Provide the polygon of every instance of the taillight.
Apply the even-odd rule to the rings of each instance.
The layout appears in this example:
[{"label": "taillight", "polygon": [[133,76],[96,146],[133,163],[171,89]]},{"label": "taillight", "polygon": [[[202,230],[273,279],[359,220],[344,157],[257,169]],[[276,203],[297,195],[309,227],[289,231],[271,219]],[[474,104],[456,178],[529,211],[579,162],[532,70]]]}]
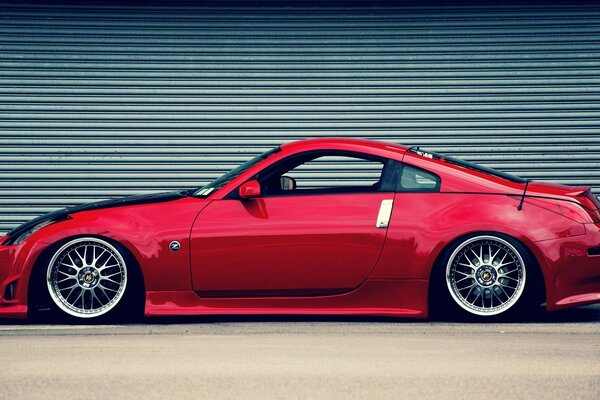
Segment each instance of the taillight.
[{"label": "taillight", "polygon": [[586,207],[575,202],[551,199],[539,198],[532,198],[527,199],[526,201],[548,210],[559,214],[576,222],[584,224],[585,223],[600,223],[600,215],[598,215],[598,210],[591,210]]},{"label": "taillight", "polygon": [[589,189],[588,191],[576,197],[576,200],[580,202],[582,206],[588,213],[594,222],[596,223],[600,222],[600,201]]}]

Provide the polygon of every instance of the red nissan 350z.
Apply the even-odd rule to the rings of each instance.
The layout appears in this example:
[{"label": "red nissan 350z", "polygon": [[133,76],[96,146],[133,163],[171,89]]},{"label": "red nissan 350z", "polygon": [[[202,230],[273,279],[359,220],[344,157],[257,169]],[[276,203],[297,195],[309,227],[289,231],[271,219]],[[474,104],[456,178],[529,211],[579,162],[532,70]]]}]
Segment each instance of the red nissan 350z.
[{"label": "red nissan 350z", "polygon": [[[144,313],[149,316],[225,314],[342,314],[426,317],[431,309],[483,318],[520,313],[545,303],[547,311],[600,302],[600,203],[587,187],[574,187],[527,181],[515,176],[423,150],[386,143],[351,139],[314,139],[286,144],[257,156],[202,188],[172,193],[131,197],[84,205],[53,212],[19,226],[0,239],[0,317],[48,316],[97,319]],[[337,172],[341,179],[326,179]]]}]

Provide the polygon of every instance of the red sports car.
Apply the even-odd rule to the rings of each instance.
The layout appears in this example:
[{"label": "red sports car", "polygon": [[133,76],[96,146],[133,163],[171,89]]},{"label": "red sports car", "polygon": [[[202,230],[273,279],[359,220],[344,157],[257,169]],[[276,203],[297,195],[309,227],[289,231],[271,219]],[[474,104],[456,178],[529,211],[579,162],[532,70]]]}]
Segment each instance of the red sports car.
[{"label": "red sports car", "polygon": [[[100,318],[144,312],[148,316],[220,314],[355,314],[427,318],[430,309],[461,313],[484,318],[521,311],[544,303],[549,311],[600,301],[600,203],[587,187],[573,187],[535,182],[417,148],[372,141],[348,139],[315,139],[286,144],[257,156],[200,189],[112,200],[56,211],[23,224],[0,239],[0,317],[23,317],[45,313],[81,318]],[[338,180],[319,179],[319,171],[361,171]]]}]

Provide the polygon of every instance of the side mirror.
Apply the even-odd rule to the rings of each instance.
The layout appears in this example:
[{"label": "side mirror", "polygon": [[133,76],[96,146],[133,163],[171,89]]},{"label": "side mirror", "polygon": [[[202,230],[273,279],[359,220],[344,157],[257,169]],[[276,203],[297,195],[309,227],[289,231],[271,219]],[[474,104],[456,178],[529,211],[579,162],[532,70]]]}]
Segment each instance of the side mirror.
[{"label": "side mirror", "polygon": [[256,180],[252,180],[246,182],[239,187],[239,198],[244,199],[256,198],[261,196],[261,188],[259,182]]},{"label": "side mirror", "polygon": [[296,188],[296,183],[295,179],[286,175],[284,175],[280,177],[280,181],[281,189],[282,191],[286,191],[295,190]]}]

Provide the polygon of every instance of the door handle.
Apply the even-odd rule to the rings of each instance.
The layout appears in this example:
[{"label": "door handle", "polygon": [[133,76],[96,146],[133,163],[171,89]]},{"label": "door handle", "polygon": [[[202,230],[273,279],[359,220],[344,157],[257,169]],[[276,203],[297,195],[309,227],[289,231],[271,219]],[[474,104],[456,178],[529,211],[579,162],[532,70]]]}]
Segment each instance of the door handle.
[{"label": "door handle", "polygon": [[393,207],[393,199],[387,199],[382,201],[379,211],[376,223],[376,228],[387,228],[390,220]]}]

